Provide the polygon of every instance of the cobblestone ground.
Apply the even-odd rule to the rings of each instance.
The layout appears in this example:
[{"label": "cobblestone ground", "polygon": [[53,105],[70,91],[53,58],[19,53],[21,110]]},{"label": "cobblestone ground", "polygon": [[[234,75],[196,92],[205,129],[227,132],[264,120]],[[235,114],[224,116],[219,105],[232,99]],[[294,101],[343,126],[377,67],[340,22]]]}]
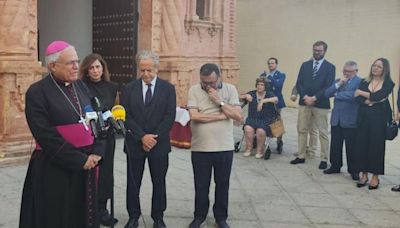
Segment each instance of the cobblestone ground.
[{"label": "cobblestone ground", "polygon": [[[385,175],[381,177],[381,184],[378,190],[370,191],[366,188],[356,188],[354,183],[346,172],[345,166],[340,174],[324,175],[317,167],[319,163],[318,157],[307,160],[305,164],[297,165],[290,165],[289,161],[294,158],[293,154],[297,151],[297,135],[296,131],[297,109],[288,108],[283,110],[283,115],[287,132],[284,137],[284,152],[280,155],[273,153],[270,159],[266,161],[257,159],[253,157],[243,157],[241,152],[235,155],[231,179],[229,214],[228,222],[232,228],[253,228],[270,227],[274,228],[309,227],[372,227],[400,227],[400,193],[391,192],[390,188],[396,184],[400,184],[400,138],[387,143]],[[165,213],[165,221],[170,228],[186,228],[192,219],[194,203],[194,189],[192,169],[190,159],[190,151],[174,148],[170,155],[170,164],[167,177],[167,187],[168,207]],[[0,168],[0,178],[1,182],[0,193],[0,227],[18,227],[19,210],[23,183],[26,173],[27,165],[12,167]],[[115,214],[119,221],[116,227],[123,227],[128,220],[128,216],[125,208],[126,176],[126,159],[122,151],[122,140],[118,140],[115,161]],[[151,193],[151,179],[146,165],[141,194],[143,217],[140,222],[140,227],[152,227],[152,221],[150,217]],[[205,227],[215,227],[211,206]],[[235,136],[238,140],[242,136],[240,126],[235,128]],[[211,205],[213,204],[214,186],[212,184],[210,192]],[[275,150],[275,140],[272,140],[271,147]]]}]

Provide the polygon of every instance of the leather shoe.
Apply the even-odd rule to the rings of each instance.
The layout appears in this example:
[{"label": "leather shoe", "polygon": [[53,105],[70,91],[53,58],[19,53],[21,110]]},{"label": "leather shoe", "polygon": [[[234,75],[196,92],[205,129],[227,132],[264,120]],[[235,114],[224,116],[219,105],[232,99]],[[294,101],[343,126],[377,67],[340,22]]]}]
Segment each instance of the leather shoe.
[{"label": "leather shoe", "polygon": [[397,192],[400,192],[400,185],[397,185],[393,187],[392,186],[391,191]]},{"label": "leather shoe", "polygon": [[216,220],[216,224],[218,228],[230,228],[228,224],[227,224],[225,220]]},{"label": "leather shoe", "polygon": [[153,224],[153,228],[165,228],[167,227],[164,221],[162,220],[164,219],[158,219],[156,220],[155,220]]},{"label": "leather shoe", "polygon": [[321,169],[326,169],[327,167],[327,162],[325,161],[321,161],[318,168]]},{"label": "leather shoe", "polygon": [[289,163],[291,164],[296,164],[305,163],[305,159],[297,158],[296,158]]},{"label": "leather shoe", "polygon": [[331,174],[340,173],[340,169],[336,169],[331,166],[330,168],[323,171],[324,174]]},{"label": "leather shoe", "polygon": [[359,173],[351,173],[352,180],[360,180]]},{"label": "leather shoe", "polygon": [[196,218],[190,223],[189,228],[199,228],[205,225],[205,219]]},{"label": "leather shoe", "polygon": [[104,209],[104,210],[99,211],[99,221],[101,225],[105,226],[110,227],[116,224],[118,221],[117,219],[112,217],[108,210]]},{"label": "leather shoe", "polygon": [[137,228],[138,226],[138,218],[129,218],[128,223],[123,227],[126,228]]}]

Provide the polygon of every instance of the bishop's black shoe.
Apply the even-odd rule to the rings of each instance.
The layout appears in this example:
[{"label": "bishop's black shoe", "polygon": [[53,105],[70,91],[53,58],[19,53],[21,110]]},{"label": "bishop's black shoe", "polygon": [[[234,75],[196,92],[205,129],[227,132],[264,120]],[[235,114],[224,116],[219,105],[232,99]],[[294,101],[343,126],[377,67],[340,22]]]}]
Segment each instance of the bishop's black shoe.
[{"label": "bishop's black shoe", "polygon": [[105,226],[110,227],[116,224],[118,221],[117,219],[112,217],[110,213],[105,209],[106,210],[101,210],[99,213],[99,221],[101,225]]}]

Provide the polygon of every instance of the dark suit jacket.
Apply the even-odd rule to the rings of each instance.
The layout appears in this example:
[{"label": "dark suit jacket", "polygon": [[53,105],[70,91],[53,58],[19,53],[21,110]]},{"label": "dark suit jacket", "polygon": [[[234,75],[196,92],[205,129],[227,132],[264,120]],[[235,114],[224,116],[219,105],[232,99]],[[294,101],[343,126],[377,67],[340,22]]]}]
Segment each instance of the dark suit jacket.
[{"label": "dark suit jacket", "polygon": [[[171,147],[169,133],[175,120],[176,108],[176,96],[174,86],[169,83],[168,82],[157,77],[153,95],[150,104],[146,106],[143,101],[142,86],[142,80],[140,79],[134,81],[126,85],[123,90],[121,98],[121,104],[126,108],[126,129],[132,131],[126,137],[125,152],[129,152],[133,157],[142,157],[146,156],[151,157],[160,157],[165,155],[171,151]],[[146,134],[153,134],[158,135],[156,146],[149,152],[145,152],[142,148],[141,138]]]},{"label": "dark suit jacket", "polygon": [[330,97],[334,96],[334,106],[331,115],[331,126],[339,126],[345,128],[357,128],[357,114],[359,106],[354,96],[355,90],[358,89],[361,79],[360,77],[354,76],[350,81],[336,89],[337,79],[325,92],[325,96]]},{"label": "dark suit jacket", "polygon": [[331,86],[335,78],[335,66],[329,62],[325,59],[318,71],[315,79],[312,79],[313,65],[313,58],[311,60],[304,62],[301,67],[298,76],[296,86],[298,92],[300,96],[299,105],[305,105],[305,104],[302,98],[306,95],[311,96],[316,96],[317,100],[314,106],[318,108],[329,109],[330,105],[329,99],[324,94],[325,90],[330,86]]}]

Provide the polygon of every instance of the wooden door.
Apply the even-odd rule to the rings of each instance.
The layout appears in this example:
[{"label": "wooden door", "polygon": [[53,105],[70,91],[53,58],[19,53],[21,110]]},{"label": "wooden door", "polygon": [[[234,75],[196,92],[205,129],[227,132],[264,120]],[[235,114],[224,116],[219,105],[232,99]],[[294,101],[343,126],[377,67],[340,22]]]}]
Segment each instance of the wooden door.
[{"label": "wooden door", "polygon": [[135,56],[137,52],[137,43],[138,37],[137,33],[138,29],[138,0],[120,0],[116,1],[104,0],[93,0],[93,52],[102,55],[108,65],[112,82],[117,82],[120,86],[136,78],[136,69]]}]

